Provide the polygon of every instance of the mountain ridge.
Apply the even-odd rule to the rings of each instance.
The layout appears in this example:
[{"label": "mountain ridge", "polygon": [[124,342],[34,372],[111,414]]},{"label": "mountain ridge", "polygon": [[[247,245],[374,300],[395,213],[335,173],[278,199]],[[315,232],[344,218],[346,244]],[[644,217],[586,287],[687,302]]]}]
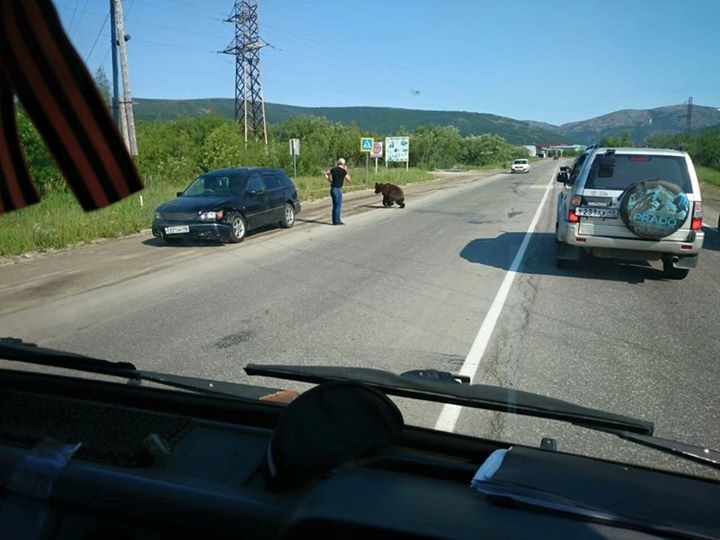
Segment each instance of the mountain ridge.
[{"label": "mountain ridge", "polygon": [[[383,107],[356,106],[342,107],[304,107],[266,102],[266,117],[269,124],[279,124],[291,117],[299,115],[322,116],[333,122],[355,124],[363,130],[380,135],[388,135],[401,129],[411,131],[420,126],[429,124],[455,125],[463,136],[491,133],[501,136],[513,144],[543,144],[562,143],[591,144],[606,136],[621,136],[628,132],[636,143],[643,143],[649,136],[661,133],[678,133],[686,130],[688,105],[674,105],[645,109],[623,109],[588,119],[556,125],[532,120],[519,120],[494,114],[463,111],[440,111]],[[177,100],[134,98],[134,112],[137,120],[169,121],[185,116],[191,117],[213,115],[230,119],[234,117],[234,100],[230,98],[212,98]],[[720,109],[693,104],[692,113],[693,130],[699,130],[720,124]]]}]

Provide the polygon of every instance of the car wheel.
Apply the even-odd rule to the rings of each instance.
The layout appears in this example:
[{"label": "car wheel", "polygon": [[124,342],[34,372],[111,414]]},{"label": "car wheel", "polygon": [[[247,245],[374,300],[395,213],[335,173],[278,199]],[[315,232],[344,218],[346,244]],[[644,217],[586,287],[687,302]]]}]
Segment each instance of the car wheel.
[{"label": "car wheel", "polygon": [[670,260],[663,260],[663,272],[664,276],[670,279],[679,280],[683,279],[687,277],[690,269],[684,268],[675,268]]},{"label": "car wheel", "polygon": [[286,202],[284,209],[283,219],[279,224],[284,228],[290,228],[294,225],[295,221],[295,212],[294,207],[290,204]]},{"label": "car wheel", "polygon": [[230,230],[228,239],[230,243],[239,243],[245,238],[247,230],[245,219],[240,214],[234,213],[230,213],[226,220],[228,225],[230,226]]}]

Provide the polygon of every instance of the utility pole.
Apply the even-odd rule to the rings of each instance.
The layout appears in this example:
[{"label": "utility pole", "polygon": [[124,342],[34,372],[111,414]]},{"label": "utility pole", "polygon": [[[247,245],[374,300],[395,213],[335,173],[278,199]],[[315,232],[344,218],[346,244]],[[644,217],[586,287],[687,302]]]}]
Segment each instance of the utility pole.
[{"label": "utility pole", "polygon": [[265,107],[263,97],[259,63],[260,59],[259,50],[266,45],[259,37],[258,16],[258,7],[257,0],[236,0],[234,6],[232,15],[225,21],[235,23],[235,36],[233,42],[221,53],[234,55],[236,59],[235,68],[235,120],[243,126],[245,144],[250,136],[256,141],[262,141],[267,145],[267,134],[265,114]]},{"label": "utility pole", "polygon": [[119,99],[118,66],[117,58],[118,42],[116,22],[114,0],[110,0],[111,35],[112,76],[113,84],[112,107],[112,113],[115,124],[118,129],[120,128]]},{"label": "utility pole", "polygon": [[693,98],[689,97],[687,104],[688,105],[687,109],[686,120],[687,120],[686,129],[688,134],[691,134],[692,130],[692,118]]},{"label": "utility pole", "polygon": [[129,71],[126,47],[126,42],[131,37],[124,34],[124,27],[121,0],[114,0],[114,8],[116,23],[116,27],[123,85],[123,96],[120,101],[121,119],[121,130],[127,144],[130,154],[134,157],[138,155],[133,111],[129,77]]}]

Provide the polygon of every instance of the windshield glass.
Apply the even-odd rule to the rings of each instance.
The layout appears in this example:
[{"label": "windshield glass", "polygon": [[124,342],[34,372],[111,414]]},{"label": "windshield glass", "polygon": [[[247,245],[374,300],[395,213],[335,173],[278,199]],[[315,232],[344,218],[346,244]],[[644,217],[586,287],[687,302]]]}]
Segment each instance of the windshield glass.
[{"label": "windshield glass", "polygon": [[[378,368],[397,374],[430,368],[510,390],[510,404],[501,412],[396,397],[407,424],[538,448],[543,438],[555,439],[559,451],[720,479],[720,474],[612,436],[551,419],[514,415],[513,396],[521,390],[655,423],[655,436],[720,449],[720,1],[696,0],[682,13],[656,2],[567,2],[559,10],[526,2],[308,2],[153,0],[43,2],[55,11],[71,50],[56,52],[32,43],[14,49],[10,41],[24,38],[12,25],[0,33],[0,335],[109,360],[131,362],[142,370],[304,391],[307,384],[246,375],[247,363]],[[654,187],[660,194],[620,195],[643,179],[670,180],[689,195],[697,176],[701,191],[688,196]],[[587,188],[618,190],[612,197],[576,194],[580,179],[590,170]],[[617,148],[612,165],[585,162],[598,149]],[[659,201],[681,202],[682,218],[649,207]],[[642,155],[641,148],[675,149],[673,155]],[[508,65],[523,65],[522,81],[508,76]],[[622,200],[648,202],[632,214]]]},{"label": "windshield glass", "polygon": [[219,175],[203,175],[197,178],[181,195],[185,197],[214,196],[217,195],[234,195],[243,193],[246,185],[247,175],[236,174],[227,176]]}]

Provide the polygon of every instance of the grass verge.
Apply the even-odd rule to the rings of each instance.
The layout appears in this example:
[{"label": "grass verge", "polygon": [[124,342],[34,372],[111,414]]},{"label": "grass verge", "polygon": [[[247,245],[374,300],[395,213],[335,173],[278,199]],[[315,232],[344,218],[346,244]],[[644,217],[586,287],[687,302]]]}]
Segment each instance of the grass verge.
[{"label": "grass verge", "polygon": [[[0,256],[13,256],[28,252],[62,248],[104,238],[116,238],[149,228],[152,222],[154,209],[162,203],[175,197],[176,192],[184,189],[186,185],[170,186],[148,183],[143,191],[104,209],[85,213],[71,193],[51,193],[44,196],[40,203],[30,207],[0,215]],[[405,184],[428,181],[434,177],[429,172],[416,169],[379,169],[377,176],[372,169],[366,184],[364,168],[351,170],[352,183],[346,185],[346,191],[366,189],[376,182],[386,182]],[[296,182],[301,202],[329,196],[328,182],[322,176],[314,177],[299,177]],[[140,207],[140,194],[144,205]]]},{"label": "grass verge", "polygon": [[697,166],[696,169],[697,175],[701,182],[709,184],[720,187],[720,171],[715,170],[710,168],[701,166]]},{"label": "grass verge", "polygon": [[[101,210],[85,213],[71,193],[49,193],[37,204],[30,207],[0,215],[0,256],[10,256],[32,251],[42,251],[52,248],[61,248],[102,238],[112,238],[134,233],[149,227],[152,221],[154,209],[163,202],[174,197],[177,191],[182,190],[185,186],[147,186],[143,191]],[[142,194],[143,206],[139,205]]]}]

